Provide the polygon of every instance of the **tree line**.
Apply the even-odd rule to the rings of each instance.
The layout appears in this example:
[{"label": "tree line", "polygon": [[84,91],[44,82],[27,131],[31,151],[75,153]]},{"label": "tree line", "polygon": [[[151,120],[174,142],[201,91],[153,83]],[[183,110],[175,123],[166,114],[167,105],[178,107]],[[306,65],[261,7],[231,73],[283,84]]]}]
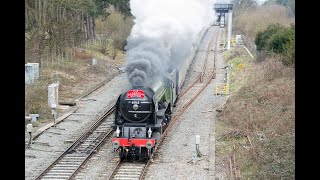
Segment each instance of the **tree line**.
[{"label": "tree line", "polygon": [[25,61],[30,62],[36,62],[41,63],[41,59],[44,54],[55,55],[60,54],[65,57],[67,48],[81,46],[83,43],[97,38],[96,33],[96,19],[99,18],[106,21],[110,14],[106,9],[111,6],[126,17],[131,16],[129,2],[129,0],[25,0],[25,43],[26,57]]}]

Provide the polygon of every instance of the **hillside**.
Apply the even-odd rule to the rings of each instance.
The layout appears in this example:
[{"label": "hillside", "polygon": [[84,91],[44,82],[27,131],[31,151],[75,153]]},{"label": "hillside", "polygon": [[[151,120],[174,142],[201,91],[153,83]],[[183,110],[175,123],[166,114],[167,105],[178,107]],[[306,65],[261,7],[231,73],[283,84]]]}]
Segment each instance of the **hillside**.
[{"label": "hillside", "polygon": [[[223,107],[218,114],[219,119],[216,128],[217,139],[216,150],[216,161],[217,171],[230,178],[231,169],[230,165],[232,165],[232,175],[244,179],[295,179],[295,67],[294,62],[288,65],[285,54],[274,51],[265,51],[263,53],[254,49],[253,42],[259,32],[265,32],[269,25],[277,23],[282,26],[288,27],[290,22],[294,22],[294,18],[288,16],[286,8],[275,5],[273,6],[262,6],[252,10],[243,11],[239,16],[235,18],[235,33],[246,34],[246,40],[245,45],[253,45],[248,49],[253,49],[252,53],[256,55],[253,60],[244,47],[232,47],[230,51],[224,52],[224,57],[227,64],[231,67],[230,82],[230,90],[231,94]],[[237,64],[243,64],[243,70],[238,69]],[[271,35],[266,38],[269,42],[272,41],[273,36]],[[258,20],[263,16],[265,20],[263,22]],[[251,21],[246,20],[249,14]]]}]

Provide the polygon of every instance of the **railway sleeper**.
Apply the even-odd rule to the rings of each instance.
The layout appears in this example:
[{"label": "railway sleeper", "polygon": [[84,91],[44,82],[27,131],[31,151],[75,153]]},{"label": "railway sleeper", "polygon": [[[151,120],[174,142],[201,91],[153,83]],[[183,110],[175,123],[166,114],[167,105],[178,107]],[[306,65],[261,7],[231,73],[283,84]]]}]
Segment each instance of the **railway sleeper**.
[{"label": "railway sleeper", "polygon": [[58,173],[51,173],[49,172],[45,175],[50,176],[69,176],[73,173],[62,173],[64,172]]},{"label": "railway sleeper", "polygon": [[55,167],[50,170],[76,170],[78,166],[76,167]]},{"label": "railway sleeper", "polygon": [[115,174],[114,177],[130,177],[131,178],[136,177],[140,177],[140,173],[139,175],[133,175],[129,172],[126,174]]},{"label": "railway sleeper", "polygon": [[126,168],[135,169],[137,169],[140,168],[138,169],[142,168],[140,169],[144,168],[144,164],[143,166],[135,165],[127,164],[129,165],[123,165],[119,168],[121,169]]},{"label": "railway sleeper", "polygon": [[121,171],[129,172],[127,171],[134,172],[141,172],[142,169],[134,169],[126,168],[122,168],[117,171],[119,172],[123,172]]},{"label": "railway sleeper", "polygon": [[82,162],[84,159],[85,158],[81,159],[77,158],[78,159],[62,159],[58,162]]},{"label": "railway sleeper", "polygon": [[72,170],[65,169],[61,170],[49,170],[48,173],[71,173],[75,172]]},{"label": "railway sleeper", "polygon": [[119,171],[116,173],[122,175],[120,174],[124,175],[122,174],[127,174],[135,176],[140,176],[142,172],[143,171]]},{"label": "railway sleeper", "polygon": [[68,165],[62,164],[58,164],[53,167],[54,168],[68,168],[68,167],[72,168],[76,168],[79,166],[77,165],[72,164]]},{"label": "railway sleeper", "polygon": [[[75,162],[73,161],[65,161],[63,162],[59,162],[59,165],[74,165]],[[81,161],[82,162],[77,162],[79,163],[83,162]]]},{"label": "railway sleeper", "polygon": [[66,179],[70,177],[71,176],[67,176],[59,175],[61,176],[47,175],[49,176],[44,176],[41,178],[42,180],[47,179],[51,179],[49,180],[55,179],[53,180],[61,179],[65,180]]},{"label": "railway sleeper", "polygon": [[65,156],[64,159],[85,159],[85,157],[81,156]]}]

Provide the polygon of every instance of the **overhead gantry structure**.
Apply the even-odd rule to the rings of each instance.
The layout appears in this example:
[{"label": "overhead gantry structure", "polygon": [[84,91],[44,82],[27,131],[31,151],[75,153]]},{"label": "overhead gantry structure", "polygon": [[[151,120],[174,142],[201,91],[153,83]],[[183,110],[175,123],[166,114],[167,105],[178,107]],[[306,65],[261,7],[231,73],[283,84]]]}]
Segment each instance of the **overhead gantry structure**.
[{"label": "overhead gantry structure", "polygon": [[[228,51],[230,48],[230,44],[232,28],[232,16],[233,4],[225,4],[215,3],[214,5],[214,9],[216,13],[218,16],[218,20],[220,23],[220,27],[225,27],[225,25],[229,25],[228,26],[228,42],[227,47]],[[226,24],[226,19],[225,17],[227,13],[228,15],[228,19],[227,17],[228,23],[229,24]]]}]

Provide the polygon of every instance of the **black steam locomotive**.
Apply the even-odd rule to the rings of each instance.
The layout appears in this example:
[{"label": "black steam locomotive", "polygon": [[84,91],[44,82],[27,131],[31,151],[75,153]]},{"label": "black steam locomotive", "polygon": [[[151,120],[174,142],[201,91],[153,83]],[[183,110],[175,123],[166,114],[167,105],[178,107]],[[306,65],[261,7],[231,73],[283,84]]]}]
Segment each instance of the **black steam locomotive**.
[{"label": "black steam locomotive", "polygon": [[170,121],[171,117],[171,112],[177,96],[176,79],[176,70],[170,74],[174,77],[163,80],[156,81],[149,87],[140,87],[138,86],[131,89],[120,95],[116,103],[115,119],[114,132],[112,140],[114,150],[119,151],[121,159],[126,159],[130,157],[135,160],[147,159],[151,158],[155,145],[162,135],[163,131]]}]

